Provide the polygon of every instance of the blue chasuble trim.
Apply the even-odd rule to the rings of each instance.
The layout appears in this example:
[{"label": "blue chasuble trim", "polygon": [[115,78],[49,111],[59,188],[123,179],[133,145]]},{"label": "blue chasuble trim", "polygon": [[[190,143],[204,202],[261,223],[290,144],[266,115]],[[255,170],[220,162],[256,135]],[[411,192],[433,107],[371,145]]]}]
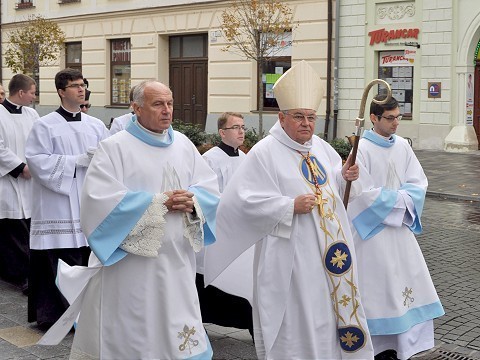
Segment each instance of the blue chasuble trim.
[{"label": "blue chasuble trim", "polygon": [[172,144],[174,140],[174,134],[172,126],[169,126],[168,131],[167,141],[164,142],[153,136],[141,128],[136,120],[136,115],[134,119],[133,116],[131,120],[128,124],[125,129],[128,132],[143,142],[148,144],[152,146],[161,147],[166,147]]},{"label": "blue chasuble trim", "polygon": [[203,353],[195,355],[195,356],[184,359],[186,360],[211,360],[213,356],[213,352],[209,339],[207,335],[205,335],[206,338],[207,348]]},{"label": "blue chasuble trim", "polygon": [[439,301],[434,303],[411,309],[401,317],[391,318],[367,319],[368,327],[371,335],[388,335],[404,333],[414,326],[421,323],[441,316],[445,314],[444,309]]},{"label": "blue chasuble trim", "polygon": [[92,250],[102,263],[103,265],[108,266],[117,262],[128,254],[119,248],[120,245],[124,240],[143,215],[146,210],[150,205],[154,195],[146,192],[128,192],[120,202],[92,233],[88,238],[88,242]]},{"label": "blue chasuble trim", "polygon": [[385,226],[382,222],[392,210],[396,202],[397,196],[397,191],[382,188],[380,195],[376,199],[371,206],[366,209],[354,218],[352,222],[361,238],[366,240],[372,237],[381,231]]},{"label": "blue chasuble trim", "polygon": [[375,133],[375,132],[371,130],[367,130],[363,132],[363,137],[379,146],[388,148],[394,145],[396,139],[396,135],[391,135],[391,138],[387,140]]},{"label": "blue chasuble trim", "polygon": [[218,205],[219,201],[219,197],[211,194],[204,189],[193,186],[187,190],[191,191],[194,194],[201,208],[206,221],[204,225],[204,245],[206,246],[211,244],[216,241],[215,237],[216,229],[216,212]]},{"label": "blue chasuble trim", "polygon": [[423,210],[425,198],[425,191],[421,188],[417,186],[410,184],[406,183],[399,188],[407,191],[409,195],[412,199],[415,208],[416,216],[414,223],[409,227],[411,231],[415,234],[420,234],[423,229],[421,223],[421,217]]}]

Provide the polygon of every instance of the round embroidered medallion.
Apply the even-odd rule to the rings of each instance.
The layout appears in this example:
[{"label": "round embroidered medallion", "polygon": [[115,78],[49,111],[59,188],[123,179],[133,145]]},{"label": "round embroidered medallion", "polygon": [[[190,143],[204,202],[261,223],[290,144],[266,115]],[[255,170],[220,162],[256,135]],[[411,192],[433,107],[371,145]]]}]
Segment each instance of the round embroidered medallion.
[{"label": "round embroidered medallion", "polygon": [[349,352],[354,352],[362,348],[365,344],[365,335],[364,331],[360,328],[356,326],[351,325],[351,326],[342,327],[338,329],[339,339],[342,350]]},{"label": "round embroidered medallion", "polygon": [[326,269],[333,275],[338,276],[345,274],[346,272],[350,270],[352,263],[352,259],[350,251],[347,244],[343,242],[335,242],[330,244],[326,252],[324,261]]},{"label": "round embroidered medallion", "polygon": [[311,155],[309,158],[313,174],[310,173],[309,167],[307,163],[307,159],[303,158],[301,162],[301,171],[303,176],[307,181],[313,185],[315,185],[315,181],[313,177],[316,177],[316,183],[319,185],[324,185],[326,182],[328,177],[325,169],[316,158],[316,157]]}]

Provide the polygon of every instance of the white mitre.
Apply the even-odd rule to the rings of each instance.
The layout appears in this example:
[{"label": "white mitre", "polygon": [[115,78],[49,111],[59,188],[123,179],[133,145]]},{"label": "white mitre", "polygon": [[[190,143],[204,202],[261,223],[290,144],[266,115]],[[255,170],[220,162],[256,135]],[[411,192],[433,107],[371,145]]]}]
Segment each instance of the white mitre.
[{"label": "white mitre", "polygon": [[320,105],[324,92],[323,84],[319,76],[311,66],[303,60],[291,68],[280,77],[273,86],[273,90],[280,110],[301,109],[308,109],[317,111]]}]

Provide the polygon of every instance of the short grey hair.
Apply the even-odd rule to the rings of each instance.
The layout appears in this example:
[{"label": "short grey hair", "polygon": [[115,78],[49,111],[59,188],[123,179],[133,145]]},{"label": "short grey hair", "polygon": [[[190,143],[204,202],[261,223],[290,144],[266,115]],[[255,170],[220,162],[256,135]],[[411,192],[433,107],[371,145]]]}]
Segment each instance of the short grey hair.
[{"label": "short grey hair", "polygon": [[154,79],[149,79],[151,80],[145,80],[141,82],[133,87],[133,95],[132,97],[134,102],[140,106],[140,107],[143,106],[145,97],[144,95],[144,91],[146,87],[154,83],[158,83],[162,85],[167,89],[171,91],[168,86]]}]

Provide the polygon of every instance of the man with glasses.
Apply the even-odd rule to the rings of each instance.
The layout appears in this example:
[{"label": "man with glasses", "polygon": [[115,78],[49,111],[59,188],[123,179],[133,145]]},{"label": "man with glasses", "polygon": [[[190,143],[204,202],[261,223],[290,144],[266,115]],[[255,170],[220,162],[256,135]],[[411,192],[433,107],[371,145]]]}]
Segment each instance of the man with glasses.
[{"label": "man with glasses", "polygon": [[30,238],[31,260],[30,294],[28,304],[28,322],[36,321],[42,327],[47,328],[59,318],[67,307],[68,303],[58,290],[55,284],[58,260],[61,259],[71,265],[86,265],[90,251],[84,234],[80,225],[80,194],[89,162],[100,141],[108,137],[109,133],[102,121],[80,111],[80,105],[84,103],[86,85],[80,71],[67,68],[57,73],[55,77],[55,85],[62,104],[57,110],[40,118],[34,124],[27,140],[25,154],[29,168],[34,179]]},{"label": "man with glasses", "polygon": [[[395,134],[402,116],[396,99],[392,98],[386,104],[380,105],[372,102],[370,108],[370,118],[374,129],[365,131],[358,147],[357,162],[361,168],[361,178],[364,189],[361,195],[354,198],[348,208],[348,212],[352,220],[359,275],[359,286],[377,360],[405,359],[434,346],[434,334],[433,319],[445,313],[438,297],[421,251],[414,235],[422,231],[421,218],[428,181],[420,164],[407,140]],[[375,100],[384,100],[386,95],[376,95]]]},{"label": "man with glasses", "polygon": [[[217,325],[244,329],[248,329],[253,337],[252,309],[248,300],[228,293],[229,289],[233,284],[229,283],[226,290],[222,285],[210,286],[204,287],[204,251],[197,253],[197,273],[196,282],[202,314],[202,319],[204,323],[212,323]],[[245,127],[243,115],[239,113],[231,112],[225,112],[218,117],[217,126],[221,141],[219,145],[212,148],[202,155],[217,176],[220,193],[222,193],[225,187],[245,158],[245,153],[238,148],[243,144],[245,137]],[[215,286],[220,286],[221,290]],[[215,261],[214,258],[209,261]]]},{"label": "man with glasses", "polygon": [[[258,359],[372,359],[373,353],[370,338],[356,283],[355,256],[347,213],[342,204],[342,190],[347,180],[358,179],[358,165],[350,166],[348,161],[343,167],[341,158],[330,145],[314,134],[318,108],[323,96],[323,88],[320,77],[304,60],[287,71],[274,85],[274,92],[280,109],[278,122],[270,129],[270,134],[252,148],[222,195],[217,213],[217,241],[206,253],[205,279],[209,284],[248,249],[255,244],[255,256],[249,268],[239,274],[239,283],[250,281],[249,287],[253,301],[254,337]],[[217,261],[210,263],[212,256]]]}]

